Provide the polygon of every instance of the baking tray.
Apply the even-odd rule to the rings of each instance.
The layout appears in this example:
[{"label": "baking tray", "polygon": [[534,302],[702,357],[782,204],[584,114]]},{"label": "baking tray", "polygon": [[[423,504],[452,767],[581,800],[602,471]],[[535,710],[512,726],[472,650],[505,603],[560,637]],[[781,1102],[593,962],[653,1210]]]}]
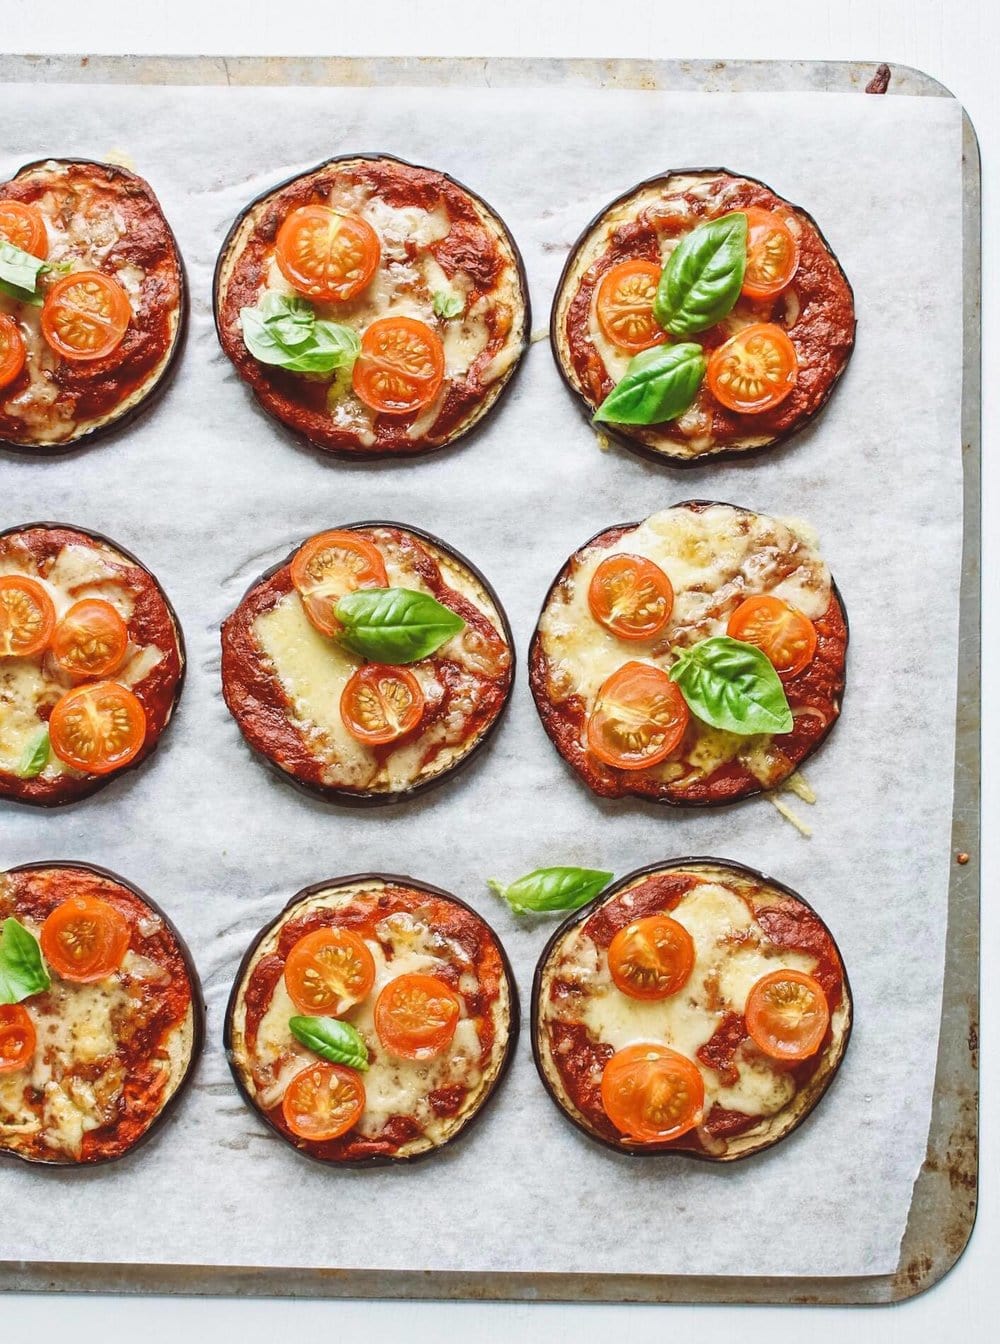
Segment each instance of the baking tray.
[{"label": "baking tray", "polygon": [[[964,355],[962,413],[964,515],[951,866],[942,1009],[932,1112],[925,1159],[915,1185],[897,1265],[893,1273],[867,1276],[777,1277],[399,1271],[11,1262],[0,1263],[0,1289],[22,1291],[144,1292],[219,1295],[797,1304],[880,1304],[911,1298],[936,1283],[962,1255],[972,1231],[977,1203],[980,833],[980,625],[981,185],[979,151],[974,128],[963,111],[962,126]],[[825,92],[946,98],[952,94],[930,76],[908,67],[841,62],[675,61],[572,59],[301,58],[1,56],[0,77],[5,83],[47,82],[86,84],[510,87],[543,85],[687,92]]]}]

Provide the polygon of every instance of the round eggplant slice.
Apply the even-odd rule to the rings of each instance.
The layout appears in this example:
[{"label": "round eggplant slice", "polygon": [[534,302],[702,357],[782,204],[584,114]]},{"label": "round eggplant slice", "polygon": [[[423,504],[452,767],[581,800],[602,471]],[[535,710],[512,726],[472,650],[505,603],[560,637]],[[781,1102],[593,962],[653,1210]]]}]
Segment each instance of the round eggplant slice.
[{"label": "round eggplant slice", "polygon": [[755,179],[720,169],[677,170],[645,181],[612,202],[590,223],[572,248],[555,293],[550,324],[552,349],[558,368],[589,419],[623,377],[637,347],[624,348],[608,337],[598,317],[598,295],[603,278],[616,266],[634,262],[649,263],[649,286],[676,246],[695,226],[735,211],[762,210],[776,215],[798,247],[798,265],[785,287],[766,300],[741,294],[729,315],[704,331],[657,339],[700,343],[706,357],[744,328],[756,323],[776,323],[789,337],[798,363],[797,380],[785,398],[769,409],[751,413],[729,410],[713,396],[706,377],[690,407],[671,421],[643,426],[601,422],[598,427],[644,458],[680,467],[743,457],[767,449],[802,429],[823,407],[844,370],[854,347],[855,323],[853,292],[838,262],[811,216]]},{"label": "round eggplant slice", "polygon": [[[732,803],[782,784],[824,741],[840,714],[845,684],[848,626],[844,604],[809,528],[798,520],[783,521],[721,502],[686,500],[641,521],[602,530],[569,558],[548,590],[530,646],[529,680],[539,717],[558,752],[592,792],[604,797],[637,797],[672,806],[691,807]],[[646,662],[666,671],[675,661],[674,651],[726,633],[733,614],[748,597],[777,596],[811,623],[816,649],[804,668],[780,679],[794,720],[791,733],[744,736],[709,726],[691,713],[677,746],[650,765],[620,766],[595,754],[588,729],[604,685],[625,663]],[[597,568],[618,554],[653,563],[670,581],[673,603],[668,620],[648,638],[623,638],[596,619],[588,599]]]},{"label": "round eggplant slice", "polygon": [[[384,155],[351,155],[333,159],[262,194],[237,217],[223,245],[215,271],[214,302],[217,331],[223,349],[265,410],[321,450],[346,458],[409,457],[441,449],[468,433],[497,403],[527,347],[531,310],[523,262],[508,228],[485,201],[447,175]],[[257,308],[265,298],[286,313],[289,303],[308,326],[312,318],[350,328],[361,341],[376,320],[401,318],[418,337],[416,381],[407,376],[388,396],[361,376],[388,352],[373,345],[370,361],[364,343],[358,364],[309,376],[254,357],[244,338],[241,310]],[[358,238],[357,281],[346,284],[344,297],[310,297],[308,263],[300,267],[293,239],[286,251],[277,249],[279,231],[294,211],[319,207],[348,218]],[[315,293],[331,293],[328,277],[312,287]],[[291,253],[293,263],[277,264]],[[314,252],[307,239],[303,252]]]},{"label": "round eggplant slice", "polygon": [[[714,858],[685,858],[654,864],[626,876],[562,923],[543,951],[534,978],[531,1015],[534,1059],[545,1087],[562,1112],[583,1132],[615,1151],[637,1156],[675,1154],[728,1163],[765,1150],[789,1135],[813,1110],[834,1078],[846,1050],[852,1026],[852,1000],[847,975],[832,935],[815,911],[789,887],[742,865]],[[612,943],[639,925],[639,937],[664,917],[685,929],[695,954],[686,981],[666,996],[641,998],[618,987],[623,973],[627,984],[662,964],[648,961],[650,944]],[[810,1039],[770,1036],[771,1050],[785,1049],[785,1058],[764,1051],[747,1030],[747,997],[766,976],[779,981],[779,995],[793,996],[804,987],[818,1023]],[[649,1045],[651,1054],[677,1052],[682,1085],[669,1098],[657,1097],[633,1074],[637,1095],[628,1096],[629,1071],[620,1067],[631,1049]],[[652,1133],[679,1131],[669,1140],[645,1137],[652,1119]],[[604,1072],[620,1052],[607,1084]],[[692,1065],[702,1081],[687,1082]],[[615,1087],[616,1076],[625,1078],[626,1088]],[[764,1035],[755,1017],[756,1036]]]},{"label": "round eggplant slice", "polygon": [[[234,1079],[243,1097],[283,1139],[305,1155],[328,1164],[362,1166],[397,1164],[428,1156],[464,1133],[483,1111],[508,1068],[519,1029],[518,994],[508,959],[495,932],[471,907],[442,890],[407,877],[370,873],[331,879],[308,886],[254,939],[238,970],[227,1008],[224,1044]],[[359,1116],[338,1137],[311,1138],[309,1124],[290,1127],[284,1102],[291,1083],[313,1067],[326,1068],[326,1057],[303,1044],[290,1030],[290,1019],[303,1015],[314,1018],[335,1017],[349,1024],[364,1042],[368,1069],[349,1068],[347,1081],[358,1097]],[[397,1018],[384,1007],[402,1001],[402,981],[429,977],[438,983],[454,1014],[450,1039],[427,1037],[426,1009],[420,1006]],[[288,969],[292,949],[332,929],[354,944],[345,954],[348,970],[325,980],[299,955]],[[356,970],[358,941],[368,970]],[[345,1068],[343,1056],[328,1056]]]},{"label": "round eggplant slice", "polygon": [[[22,371],[0,390],[0,448],[31,455],[59,454],[93,442],[109,431],[120,429],[149,407],[168,384],[178,362],[187,323],[188,299],[183,263],[175,237],[149,184],[121,166],[79,159],[50,159],[28,164],[0,188],[0,213],[5,202],[27,208],[45,236],[31,244],[49,267],[38,276],[36,298],[43,299],[74,272],[98,272],[112,283],[99,301],[108,307],[101,320],[121,321],[125,334],[107,353],[86,354],[95,348],[95,324],[66,320],[80,311],[70,290],[63,306],[26,301],[10,288],[0,288],[0,312],[14,319],[26,349]],[[42,333],[56,331],[56,345]],[[79,349],[82,354],[66,356],[66,349]]]},{"label": "round eggplant slice", "polygon": [[[22,865],[0,873],[0,922],[15,918],[41,946],[50,986],[27,997],[16,1007],[30,1018],[33,1048],[23,1068],[0,1068],[0,1155],[51,1166],[90,1167],[124,1158],[151,1138],[177,1106],[190,1082],[204,1043],[205,1011],[196,967],[179,932],[157,904],[125,878],[86,862],[55,860]],[[67,902],[74,902],[99,940],[97,958],[73,967],[71,952],[60,954],[60,947],[80,949],[79,926],[55,913]]]},{"label": "round eggplant slice", "polygon": [[[129,770],[139,767],[154,751],[172,717],[182,689],[186,664],[183,636],[176,613],[155,576],[135,556],[113,540],[76,524],[40,522],[20,525],[0,533],[0,586],[22,579],[42,591],[55,623],[46,644],[29,655],[5,652],[10,646],[5,618],[0,615],[0,707],[3,711],[0,735],[0,798],[42,807],[56,807],[89,797]],[[139,702],[144,724],[127,744],[111,743],[122,764],[102,757],[99,772],[72,761],[52,747],[51,713],[63,697],[109,681],[121,687]],[[95,602],[113,607],[124,625],[124,650],[117,664],[99,664],[100,670],[87,671],[93,651],[78,639],[61,651],[63,663],[56,662],[56,648],[71,623],[62,621],[79,604]]]},{"label": "round eggplant slice", "polygon": [[430,655],[399,670],[405,679],[415,679],[422,708],[416,725],[385,743],[361,741],[344,721],[345,691],[367,661],[312,625],[302,596],[293,582],[292,564],[298,549],[255,581],[222,627],[222,679],[225,702],[249,745],[290,781],[327,800],[346,805],[384,804],[406,800],[441,782],[470,760],[494,732],[510,698],[515,670],[514,642],[508,619],[492,586],[468,560],[433,536],[410,526],[391,522],[365,522],[336,526],[333,531],[358,534],[363,546],[376,549],[386,574],[384,586],[427,592],[466,621],[463,629]]}]

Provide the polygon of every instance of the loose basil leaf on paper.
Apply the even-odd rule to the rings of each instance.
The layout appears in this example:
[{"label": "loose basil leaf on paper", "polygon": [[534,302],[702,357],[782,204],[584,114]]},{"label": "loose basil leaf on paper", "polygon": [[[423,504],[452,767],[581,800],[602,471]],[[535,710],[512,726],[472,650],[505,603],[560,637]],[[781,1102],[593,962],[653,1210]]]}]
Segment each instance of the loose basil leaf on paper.
[{"label": "loose basil leaf on paper", "polygon": [[405,588],[370,588],[353,590],[338,601],[333,612],[342,627],[336,637],[341,644],[365,658],[394,665],[412,663],[428,656],[465,627],[465,620],[428,594]]},{"label": "loose basil leaf on paper", "polygon": [[746,213],[734,212],[699,225],[684,237],[671,254],[660,280],[653,306],[655,320],[671,334],[683,337],[705,330],[718,322],[732,310],[740,294],[746,268],[748,221]]},{"label": "loose basil leaf on paper", "polygon": [[41,774],[49,760],[50,754],[50,744],[49,727],[45,725],[30,739],[21,756],[16,773],[21,778],[34,778]]},{"label": "loose basil leaf on paper", "polygon": [[322,374],[353,366],[360,349],[360,339],[352,328],[316,317],[314,308],[305,299],[269,292],[263,296],[257,307],[240,309],[240,320],[244,341],[251,355],[262,363],[279,367],[292,372]]},{"label": "loose basil leaf on paper", "polygon": [[46,262],[4,240],[0,240],[0,277],[5,293],[24,302],[41,303],[41,297],[36,294],[38,276],[49,268]]},{"label": "loose basil leaf on paper", "polygon": [[293,1016],[289,1021],[289,1027],[294,1037],[303,1045],[324,1059],[364,1072],[370,1067],[367,1046],[357,1030],[349,1023],[327,1017]]},{"label": "loose basil leaf on paper", "polygon": [[597,409],[593,420],[627,424],[655,424],[674,419],[685,411],[695,399],[707,367],[702,348],[693,342],[674,345],[661,345],[639,353],[631,359],[623,377]]},{"label": "loose basil leaf on paper", "polygon": [[606,887],[613,877],[611,872],[572,867],[556,867],[535,870],[505,887],[498,879],[488,879],[487,886],[507,902],[514,913],[541,913],[574,910],[585,904]]},{"label": "loose basil leaf on paper", "polygon": [[703,640],[689,648],[677,650],[678,658],[667,674],[679,687],[692,713],[708,725],[744,736],[762,733],[785,733],[791,731],[794,721],[782,684],[772,664],[760,649],[725,635]]},{"label": "loose basil leaf on paper", "polygon": [[14,1004],[49,988],[51,982],[42,959],[38,941],[19,921],[12,917],[6,919],[0,927],[0,1004]]},{"label": "loose basil leaf on paper", "polygon": [[435,315],[444,319],[450,319],[457,316],[463,312],[465,307],[465,301],[460,295],[446,291],[438,291],[433,294],[432,305]]}]

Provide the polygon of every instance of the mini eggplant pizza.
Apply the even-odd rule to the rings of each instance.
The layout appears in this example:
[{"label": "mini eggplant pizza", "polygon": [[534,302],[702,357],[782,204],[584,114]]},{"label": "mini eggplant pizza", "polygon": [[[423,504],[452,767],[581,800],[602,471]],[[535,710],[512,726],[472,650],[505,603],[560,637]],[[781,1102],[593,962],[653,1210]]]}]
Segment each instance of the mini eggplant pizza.
[{"label": "mini eggplant pizza", "polygon": [[836,1074],[847,1046],[852,1023],[852,1003],[846,973],[832,935],[811,907],[787,887],[740,865],[716,859],[689,859],[649,866],[625,878],[563,922],[543,952],[535,976],[532,1007],[533,1049],[542,1081],[562,1112],[588,1135],[626,1154],[682,1153],[721,1163],[752,1155],[785,1138],[811,1112]]},{"label": "mini eggplant pizza", "polygon": [[67,524],[37,523],[0,532],[0,797],[45,807],[71,803],[94,793],[122,771],[137,766],[153,752],[173,713],[181,688],[185,664],[182,634],[175,613],[157,580],[134,556],[98,534]]},{"label": "mini eggplant pizza", "polygon": [[126,422],[148,406],[170,379],[182,343],[187,311],[184,271],[176,240],[148,183],[118,165],[79,160],[46,160],[27,165],[0,188],[0,446],[35,454],[66,451]]},{"label": "mini eggplant pizza", "polygon": [[636,796],[680,806],[730,803],[783,782],[821,744],[839,715],[844,688],[848,629],[844,606],[811,530],[799,521],[775,519],[726,504],[689,500],[652,515],[643,522],[608,528],[576,552],[558,574],[543,606],[530,651],[530,682],[538,713],[557,750],[593,792],[606,797]]},{"label": "mini eggplant pizza", "polygon": [[85,864],[57,861],[21,866],[0,874],[0,1152],[32,1162],[62,1165],[93,1165],[122,1157],[146,1140],[176,1104],[203,1046],[204,1014],[197,974],[183,941],[163,912],[138,889],[112,873]]},{"label": "mini eggplant pizza", "polygon": [[472,429],[498,401],[526,346],[530,322],[527,286],[518,249],[502,220],[484,201],[444,174],[384,156],[355,155],[332,160],[261,195],[238,217],[222,247],[215,275],[215,320],[223,349],[266,411],[325,451],[351,457],[408,456],[447,446]]},{"label": "mini eggplant pizza", "polygon": [[297,784],[335,801],[360,804],[398,801],[439,782],[465,762],[492,733],[509,698],[514,674],[514,648],[509,624],[493,588],[468,561],[428,534],[393,523],[361,523],[319,533],[254,583],[222,628],[222,678],[225,701],[248,743]]},{"label": "mini eggplant pizza", "polygon": [[648,180],[611,203],[587,228],[572,249],[557,288],[552,312],[551,339],[558,368],[588,414],[639,454],[679,466],[744,455],[768,447],[805,426],[827,401],[852,352],[855,330],[853,295],[844,273],[812,218],[759,181],[722,170],[685,170]]},{"label": "mini eggplant pizza", "polygon": [[518,996],[504,950],[490,926],[467,905],[442,891],[407,878],[372,874],[335,879],[307,887],[254,942],[239,969],[227,1010],[225,1046],[235,1081],[245,1098],[278,1134],[302,1153],[325,1162],[368,1165],[400,1162],[431,1154],[465,1130],[482,1111],[506,1071],[518,1030]]}]

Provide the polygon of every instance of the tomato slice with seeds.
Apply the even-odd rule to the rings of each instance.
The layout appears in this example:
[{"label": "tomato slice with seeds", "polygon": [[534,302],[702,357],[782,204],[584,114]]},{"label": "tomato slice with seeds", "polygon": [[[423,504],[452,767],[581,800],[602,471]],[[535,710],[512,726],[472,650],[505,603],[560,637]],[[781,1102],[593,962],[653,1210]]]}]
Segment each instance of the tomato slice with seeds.
[{"label": "tomato slice with seeds", "polygon": [[706,375],[711,394],[727,409],[743,414],[756,414],[775,408],[790,394],[797,380],[798,360],[794,345],[781,327],[771,323],[754,323],[741,330],[713,353],[709,361]]},{"label": "tomato slice with seeds", "polygon": [[695,948],[690,933],[680,922],[665,914],[655,914],[635,921],[616,933],[608,949],[609,970],[616,987],[630,997],[643,1000],[659,1000],[673,995],[685,985],[690,977],[695,962]]},{"label": "tomato slice with seeds", "polygon": [[790,604],[772,595],[758,595],[745,599],[731,614],[727,627],[727,634],[736,640],[751,644],[763,651],[780,675],[787,678],[794,677],[810,663],[815,655],[817,646],[817,631],[811,620]]},{"label": "tomato slice with seeds", "polygon": [[17,379],[23,369],[26,358],[26,347],[17,323],[8,314],[0,314],[0,388],[7,387]]},{"label": "tomato slice with seeds", "polygon": [[590,751],[603,763],[620,769],[637,770],[663,762],[680,744],[689,720],[689,710],[679,688],[662,669],[633,660],[625,664],[609,677],[599,689],[594,708],[587,723],[587,744]]},{"label": "tomato slice with seeds", "polygon": [[330,925],[306,934],[293,945],[285,961],[284,980],[290,997],[301,1013],[338,1016],[367,996],[374,982],[375,965],[373,956],[363,939],[354,931]]},{"label": "tomato slice with seeds", "polygon": [[354,532],[333,530],[319,534],[307,540],[293,558],[290,569],[291,581],[302,598],[307,617],[317,630],[326,635],[334,635],[341,627],[333,611],[338,601],[347,593],[359,588],[388,587],[388,580],[383,556],[373,543]]},{"label": "tomato slice with seeds", "polygon": [[601,625],[620,638],[631,641],[648,640],[659,634],[668,622],[673,608],[674,594],[670,579],[658,565],[644,557],[626,554],[616,554],[602,561],[594,571],[588,591],[588,602],[592,615]]},{"label": "tomato slice with seeds", "polygon": [[799,264],[799,247],[796,239],[785,222],[775,213],[754,207],[748,207],[744,209],[748,221],[747,260],[742,291],[745,296],[755,300],[765,300],[781,292],[793,279]]},{"label": "tomato slice with seeds", "polygon": [[700,1123],[704,1105],[704,1083],[699,1069],[690,1059],[666,1046],[650,1043],[636,1043],[616,1052],[606,1064],[601,1083],[602,1101],[610,1122],[624,1135],[641,1143],[666,1142],[680,1137]]},{"label": "tomato slice with seeds", "polygon": [[461,1013],[461,1000],[452,988],[439,978],[421,974],[404,974],[390,981],[379,994],[375,1007],[374,1022],[377,1035],[387,1050],[402,1058],[420,1060],[438,1056],[452,1042]]},{"label": "tomato slice with seeds", "polygon": [[52,658],[62,670],[72,675],[84,677],[104,677],[116,672],[124,660],[129,640],[128,628],[115,607],[101,599],[89,598],[76,602],[57,623],[51,642]]},{"label": "tomato slice with seeds", "polygon": [[2,575],[0,579],[0,657],[25,657],[40,653],[48,646],[55,626],[55,609],[51,599],[43,586],[31,577],[16,575]]},{"label": "tomato slice with seeds", "polygon": [[340,711],[343,722],[353,737],[369,746],[383,745],[403,737],[417,727],[424,713],[425,701],[420,685],[415,676],[406,668],[377,664],[368,664],[359,668],[350,678],[341,696]]},{"label": "tomato slice with seeds", "polygon": [[437,395],[443,381],[445,364],[443,343],[437,333],[424,323],[403,315],[375,320],[366,330],[362,338],[360,353],[353,369],[353,389],[365,405],[379,414],[396,415],[410,414],[430,404]]},{"label": "tomato slice with seeds", "polygon": [[814,977],[794,969],[781,969],[765,975],[752,986],[746,1002],[745,1017],[748,1032],[756,1045],[766,1054],[779,1060],[796,1061],[810,1057],[820,1048],[829,1024],[829,1009],[824,989]]},{"label": "tomato slice with seeds", "polygon": [[70,361],[83,362],[99,360],[111,354],[122,342],[132,319],[131,305],[125,290],[114,278],[97,271],[81,271],[66,276],[49,289],[41,313],[41,329],[46,342],[60,356]]},{"label": "tomato slice with seeds", "polygon": [[637,259],[620,263],[610,268],[602,278],[597,292],[596,313],[602,331],[609,341],[627,352],[636,353],[666,341],[667,334],[653,316],[653,305],[663,266],[652,261]]},{"label": "tomato slice with seeds", "polygon": [[48,254],[48,244],[46,228],[43,214],[36,206],[13,199],[2,199],[0,203],[0,238],[41,260],[45,260]]},{"label": "tomato slice with seeds", "polygon": [[381,252],[378,236],[370,225],[360,217],[339,212],[319,203],[298,208],[287,216],[278,230],[275,246],[275,256],[279,269],[296,290],[310,298],[330,302],[344,302],[357,296],[370,282],[379,264]]},{"label": "tomato slice with seeds", "polygon": [[2,1004],[0,1008],[0,1074],[26,1069],[30,1064],[36,1051],[36,1031],[31,1017],[22,1004]]},{"label": "tomato slice with seeds", "polygon": [[130,944],[130,928],[127,919],[116,907],[101,899],[87,895],[72,897],[58,905],[43,922],[40,935],[41,950],[50,968],[63,979],[78,983],[89,983],[104,979],[120,967]]},{"label": "tomato slice with seeds", "polygon": [[104,775],[121,768],[134,759],[142,748],[146,735],[146,716],[142,704],[130,690],[113,680],[84,685],[63,695],[52,710],[49,722],[51,749],[64,763],[89,774]]},{"label": "tomato slice with seeds", "polygon": [[361,1117],[367,1100],[364,1085],[357,1071],[334,1064],[315,1064],[295,1075],[291,1080],[282,1098],[282,1112],[285,1123],[293,1134],[308,1141],[325,1141],[339,1137],[353,1127]]}]

